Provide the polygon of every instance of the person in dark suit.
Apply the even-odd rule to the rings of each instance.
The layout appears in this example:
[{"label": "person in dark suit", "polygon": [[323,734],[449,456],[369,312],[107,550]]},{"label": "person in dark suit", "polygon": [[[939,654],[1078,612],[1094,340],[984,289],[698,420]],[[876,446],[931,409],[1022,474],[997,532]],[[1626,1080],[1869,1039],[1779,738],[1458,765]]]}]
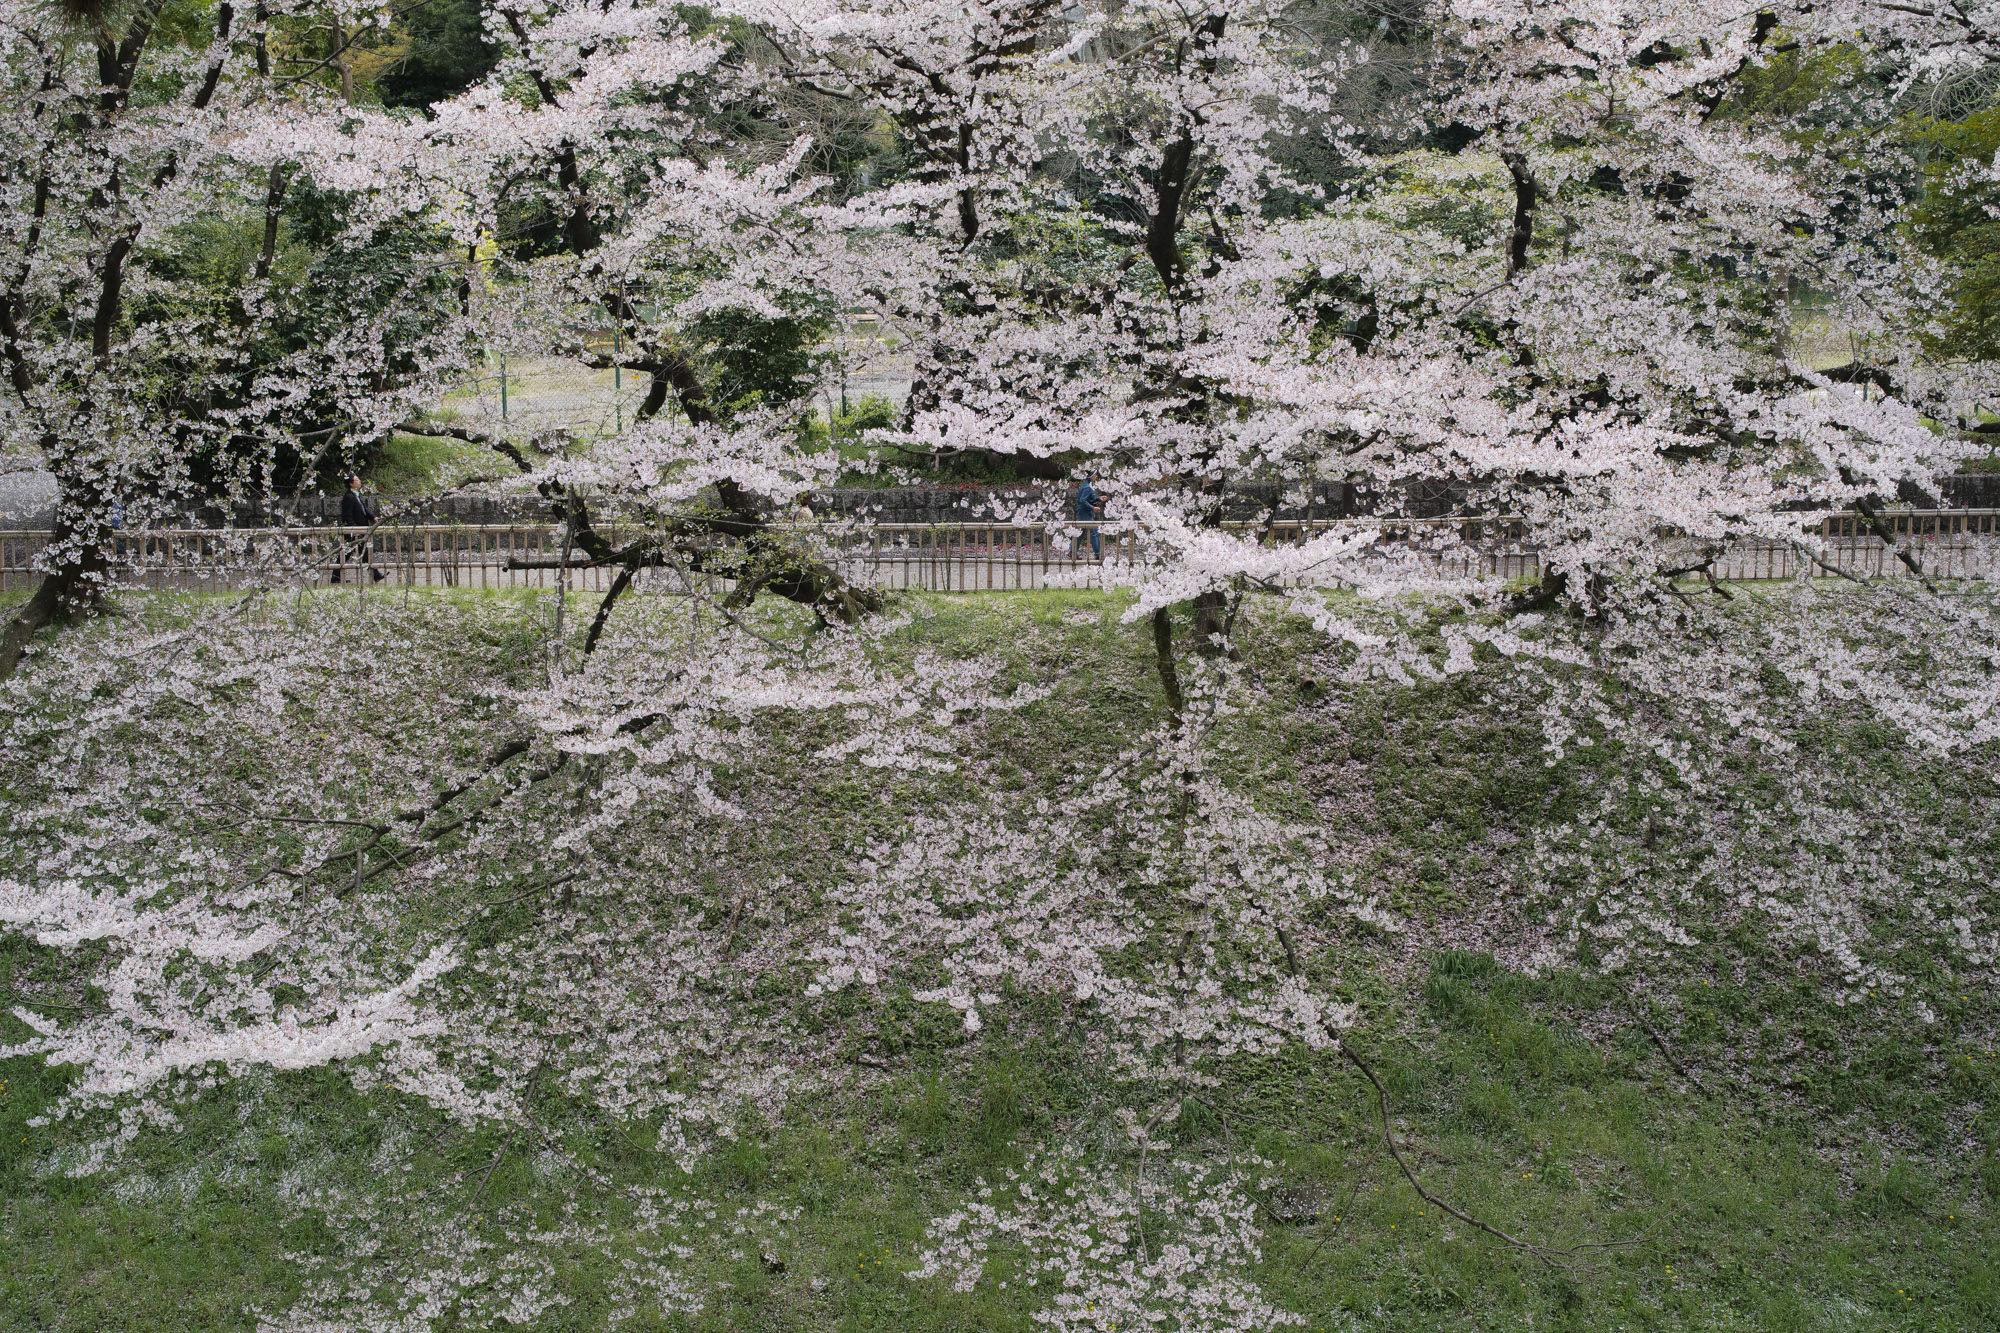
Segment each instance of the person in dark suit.
[{"label": "person in dark suit", "polygon": [[[343,528],[373,528],[375,517],[360,492],[361,480],[357,475],[349,475],[341,503],[340,523]],[[358,538],[360,561],[364,566],[370,564],[372,534]],[[345,558],[333,568],[330,582],[337,583],[342,582],[342,567],[345,563]],[[370,567],[369,572],[373,580],[379,582],[385,577],[382,571]]]},{"label": "person in dark suit", "polygon": [[342,499],[340,517],[341,525],[345,527],[369,527],[374,519],[360,493],[360,478],[352,475],[347,478],[347,488]]}]

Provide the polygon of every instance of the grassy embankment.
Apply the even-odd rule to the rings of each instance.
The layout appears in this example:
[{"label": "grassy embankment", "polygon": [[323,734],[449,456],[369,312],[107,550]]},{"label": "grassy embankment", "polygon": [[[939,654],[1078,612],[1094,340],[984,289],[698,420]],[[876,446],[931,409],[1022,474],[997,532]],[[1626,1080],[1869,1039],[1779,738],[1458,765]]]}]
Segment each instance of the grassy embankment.
[{"label": "grassy embankment", "polygon": [[[1165,1132],[1190,1155],[1252,1150],[1275,1162],[1257,1281],[1310,1328],[1987,1329],[2000,1325],[2000,1060],[1993,1055],[1997,997],[1930,977],[1938,1024],[1914,1042],[1902,1007],[1830,1009],[1810,976],[1759,967],[1760,939],[1697,927],[1683,967],[1635,995],[1626,979],[1560,971],[1533,978],[1504,971],[1484,950],[1441,947],[1494,881],[1459,872],[1504,827],[1519,839],[1572,812],[1616,755],[1586,751],[1545,767],[1532,720],[1483,712],[1477,678],[1411,689],[1332,690],[1298,626],[1268,626],[1248,643],[1262,701],[1217,737],[1229,767],[1270,802],[1372,842],[1413,928],[1404,938],[1355,936],[1338,969],[1415,1161],[1434,1191],[1511,1232],[1553,1244],[1643,1237],[1643,1244],[1548,1264],[1471,1233],[1414,1195],[1381,1148],[1371,1089],[1328,1053],[1240,1061]],[[799,1213],[772,1234],[785,1268],[768,1272],[755,1245],[700,1253],[686,1275],[708,1298],[699,1315],[632,1327],[865,1330],[1030,1329],[1033,1305],[999,1268],[970,1295],[903,1276],[928,1220],[1045,1144],[1090,1138],[1121,1094],[1053,1012],[1004,1008],[975,1036],[927,1006],[893,1003],[850,1042],[863,1081],[746,1131],[688,1179],[625,1130],[546,1089],[533,1109],[606,1178],[692,1192],[732,1210],[765,1204]],[[493,1131],[466,1132],[412,1099],[361,1092],[326,1070],[230,1080],[175,1131],[141,1130],[124,1164],[91,1176],[65,1175],[83,1130],[28,1124],[62,1089],[64,1073],[18,1058],[0,1065],[0,1329],[220,1329],[253,1326],[249,1308],[281,1311],[297,1292],[304,1257],[339,1243],[299,1197],[306,1185],[337,1180],[364,1192],[384,1144],[414,1142],[415,1178],[462,1190],[470,1227],[505,1209],[553,1216],[579,1184]],[[1116,621],[1116,600],[1080,594],[933,600],[909,636],[953,652],[999,654],[1056,689],[1042,704],[986,723],[965,780],[1030,797],[1090,768],[1160,716],[1147,641]],[[801,843],[837,849],[858,824],[897,819],[837,782],[804,794]],[[74,976],[74,959],[0,933],[0,991],[48,996]],[[580,1246],[559,1267],[571,1303],[545,1328],[603,1327],[610,1261]],[[1888,747],[1857,795],[1922,768]]]}]

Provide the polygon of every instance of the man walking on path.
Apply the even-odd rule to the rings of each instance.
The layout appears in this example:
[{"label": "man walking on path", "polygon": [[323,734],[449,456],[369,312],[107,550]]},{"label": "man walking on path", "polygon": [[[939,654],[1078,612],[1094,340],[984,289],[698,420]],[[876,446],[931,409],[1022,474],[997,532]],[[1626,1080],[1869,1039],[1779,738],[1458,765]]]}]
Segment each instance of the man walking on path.
[{"label": "man walking on path", "polygon": [[[1093,474],[1086,474],[1076,496],[1074,516],[1077,521],[1095,523],[1098,519],[1103,506],[1102,498],[1095,488]],[[1089,530],[1089,540],[1094,559],[1101,559],[1101,539],[1099,530],[1094,527]],[[1084,538],[1080,531],[1072,544],[1072,557],[1079,555]]]},{"label": "man walking on path", "polygon": [[347,488],[342,497],[340,516],[341,525],[345,527],[367,527],[371,525],[373,517],[360,493],[360,477],[351,474],[347,479]]},{"label": "man walking on path", "polygon": [[[350,475],[341,503],[340,522],[343,528],[369,528],[371,532],[359,539],[360,562],[365,566],[369,565],[372,545],[372,531],[375,520],[360,492],[361,481],[358,475]],[[337,583],[342,582],[342,567],[345,563],[344,557],[334,566],[330,582]],[[368,572],[376,582],[385,578],[382,572],[371,567]]]}]

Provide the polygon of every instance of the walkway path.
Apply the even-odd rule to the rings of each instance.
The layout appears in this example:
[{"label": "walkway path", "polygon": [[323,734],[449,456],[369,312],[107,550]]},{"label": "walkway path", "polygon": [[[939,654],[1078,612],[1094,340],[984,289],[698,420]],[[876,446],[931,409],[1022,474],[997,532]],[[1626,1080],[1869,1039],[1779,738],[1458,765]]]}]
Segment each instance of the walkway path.
[{"label": "walkway path", "polygon": [[[201,591],[262,586],[306,586],[363,580],[400,586],[549,587],[564,579],[578,590],[606,588],[616,570],[588,567],[564,547],[561,527],[544,522],[485,526],[383,525],[373,529],[306,527],[272,529],[152,530],[121,535],[118,551],[136,584]],[[910,525],[815,524],[794,534],[859,584],[953,592],[1107,586],[1142,560],[1139,536],[1105,524],[1101,559],[1078,555],[1085,525],[942,524]],[[1426,559],[1456,575],[1528,579],[1539,576],[1540,559],[1519,523],[1504,519],[1444,520],[1373,524],[1367,519],[1276,524],[1268,538],[1284,546],[1333,530],[1371,530],[1382,563]],[[1836,569],[1857,577],[1900,577],[1907,573],[1897,554],[1852,517],[1835,515],[1818,524],[1817,544],[1745,542],[1726,552],[1713,566],[1717,578],[1730,581],[1784,579]],[[2000,510],[1908,511],[1887,516],[1900,544],[1917,554],[1926,573],[1939,578],[2000,578]],[[37,578],[34,559],[48,533],[0,531],[0,588],[25,586]],[[674,590],[688,577],[673,569],[649,569],[640,576],[641,589]],[[615,545],[626,538],[613,524],[602,530]]]}]

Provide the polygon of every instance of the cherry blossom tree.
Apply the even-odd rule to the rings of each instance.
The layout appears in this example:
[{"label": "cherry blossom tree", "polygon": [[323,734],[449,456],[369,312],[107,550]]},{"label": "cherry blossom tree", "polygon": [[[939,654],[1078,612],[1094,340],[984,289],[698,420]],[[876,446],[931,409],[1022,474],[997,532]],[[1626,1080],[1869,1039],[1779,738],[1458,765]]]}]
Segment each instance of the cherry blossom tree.
[{"label": "cherry blossom tree", "polygon": [[[1341,116],[1339,89],[1374,49],[1301,24],[1292,6],[934,6],[902,3],[741,11],[774,48],[765,76],[881,106],[908,146],[908,182],[867,193],[905,206],[897,230],[866,214],[814,282],[921,334],[917,381],[903,422],[876,442],[902,451],[1091,461],[1129,501],[1151,553],[1141,606],[1162,644],[1163,685],[1176,696],[1170,605],[1191,604],[1200,651],[1217,651],[1236,592],[1288,580],[1386,587],[1431,583],[1435,561],[1385,561],[1373,534],[1342,533],[1274,556],[1250,534],[1223,535],[1236,483],[1255,479],[1282,499],[1337,485],[1399,518],[1414,487],[1452,495],[1461,513],[1519,512],[1547,575],[1530,605],[1566,599],[1591,610],[1704,568],[1733,540],[1793,540],[1799,508],[1876,504],[1910,486],[1932,493],[1956,455],[1925,421],[1967,419],[1987,371],[1929,365],[1918,344],[1938,274],[1897,238],[1895,205],[1848,188],[1835,160],[1800,148],[1781,122],[1729,102],[1746,70],[1846,31],[1787,9],[1718,17],[1702,6],[1641,5],[1585,14],[1535,6],[1449,5],[1430,14],[1434,77],[1403,109],[1408,137],[1361,136]],[[1788,294],[1797,285],[1824,292],[1873,346],[1870,363],[1816,370],[1793,355]],[[1290,148],[1310,138],[1345,156],[1340,182],[1302,178]],[[1410,148],[1424,122],[1449,125],[1457,150]],[[1053,217],[1071,234],[1060,265],[1035,233]],[[1445,191],[1465,196],[1450,223],[1425,213]],[[812,230],[835,234],[843,219],[821,213]]]},{"label": "cherry blossom tree", "polygon": [[[1552,736],[1597,688],[1669,690],[1648,664],[1732,597],[1710,578],[1700,603],[1683,586],[1744,540],[1827,556],[1799,515],[1852,507],[1932,593],[1922,560],[1880,521],[1880,506],[1912,490],[1933,495],[1966,446],[1932,424],[1969,418],[1992,367],[1937,364],[1922,353],[1926,305],[1940,290],[1932,263],[1899,240],[1897,205],[1843,174],[1836,146],[1812,146],[1738,90],[1773,58],[1852,39],[1803,9],[1723,15],[1697,4],[1440,6],[1430,14],[1434,76],[1411,100],[1407,140],[1359,135],[1341,119],[1338,89],[1370,51],[1300,27],[1288,6],[880,5],[738,9],[776,52],[745,67],[717,53],[704,78],[760,76],[880,105],[908,144],[909,177],[820,207],[781,163],[718,178],[733,261],[710,290],[746,305],[808,274],[812,285],[922,332],[918,382],[903,420],[876,441],[900,449],[1080,458],[1109,476],[1139,540],[1129,619],[1148,625],[1173,723],[1128,777],[1148,799],[1118,808],[1131,863],[1112,880],[1149,887],[1145,906],[1031,869],[1091,801],[1029,828],[929,829],[920,850],[872,861],[855,929],[823,956],[822,993],[875,984],[898,957],[939,958],[945,975],[923,991],[977,1029],[995,977],[1062,976],[1100,1006],[1128,1071],[1167,1090],[1201,1078],[1205,1063],[1273,1041],[1338,1042],[1344,1014],[1310,983],[1295,940],[1313,913],[1368,914],[1366,898],[1301,870],[1326,856],[1291,849],[1297,831],[1258,828],[1204,772],[1203,744],[1236,690],[1231,640],[1247,597],[1276,592],[1356,653],[1356,670],[1408,680],[1465,669],[1484,649],[1569,663],[1576,650],[1537,618],[1580,615],[1600,637],[1599,686],[1551,691]],[[744,532],[756,524],[735,493],[778,499],[813,473],[792,436],[742,423],[711,444],[706,408],[683,404],[687,425],[653,425],[548,476],[686,513],[713,484]],[[1823,636],[1770,662],[1807,690],[1847,689],[1946,747],[1984,743],[1991,712],[1978,687],[1936,717],[1931,685],[1856,666],[1851,642]],[[1461,519],[1505,515],[1542,570],[1529,589],[1469,573],[1477,554],[1407,541],[1416,496],[1429,492]],[[1327,588],[1441,599],[1459,615],[1527,619],[1463,632],[1441,665],[1412,630],[1330,609]],[[1866,339],[1868,360],[1816,368],[1793,345],[1791,291],[1819,290]],[[1362,498],[1360,521],[1283,547],[1269,541],[1281,508],[1331,484]],[[1150,937],[1166,941],[1143,985],[1078,963]],[[1938,611],[1979,655],[1994,631],[1977,604],[1947,600]],[[1034,243],[1032,228],[1055,216],[1089,243],[1059,267]],[[1325,143],[1346,165],[1331,182],[1293,169],[1301,139]],[[1007,920],[1013,885],[1035,906],[1031,927]],[[1237,498],[1248,481],[1275,498],[1246,513]],[[746,181],[785,203],[745,207]],[[765,250],[788,206],[797,232]]]},{"label": "cherry blossom tree", "polygon": [[[770,98],[721,33],[696,30],[675,11],[653,4],[496,7],[492,23],[503,54],[488,83],[435,110],[419,153],[450,160],[455,204],[474,234],[507,239],[526,215],[549,233],[541,248],[507,245],[479,311],[491,345],[573,357],[649,377],[629,432],[578,457],[556,446],[541,470],[512,443],[498,441],[561,507],[579,563],[620,569],[597,624],[643,570],[669,567],[733,576],[742,604],[766,589],[849,621],[878,604],[872,591],[847,585],[831,566],[770,533],[770,505],[832,478],[831,462],[804,449],[796,400],[809,386],[782,385],[781,401],[762,406],[718,400],[696,353],[703,319],[729,313],[752,330],[776,321],[816,323],[868,284],[897,282],[889,257],[849,241],[899,225],[907,201],[899,191],[842,204],[825,197],[825,181],[802,173],[805,137],[764,162],[728,132],[732,116],[768,113]],[[643,532],[617,546],[599,534],[588,496],[610,497]],[[589,339],[609,328],[615,351],[591,350]]]},{"label": "cherry blossom tree", "polygon": [[[10,671],[40,626],[96,608],[113,578],[113,529],[188,502],[270,488],[285,456],[317,457],[330,444],[368,442],[438,391],[441,377],[463,361],[454,279],[435,266],[447,238],[430,223],[431,196],[376,161],[376,143],[390,127],[315,81],[328,63],[274,62],[290,33],[322,13],[319,6],[225,4],[184,11],[167,4],[83,8],[65,24],[41,4],[10,5],[0,19],[5,85],[6,274],[0,296],[0,343],[9,378],[5,452],[41,463],[56,477],[55,538],[43,554],[48,577],[7,627],[0,672]],[[310,194],[320,263],[301,258],[288,205]],[[231,270],[218,291],[201,269],[218,261]]]},{"label": "cherry blossom tree", "polygon": [[[1596,806],[1508,852],[1485,939],[1526,967],[1593,967],[1631,977],[1684,949],[1713,901],[1825,960],[1839,1004],[1910,980],[1869,924],[1901,908],[1899,938],[1962,970],[1991,967],[1996,934],[1962,853],[1922,857],[1914,804],[1871,820],[1792,772],[1754,813],[1714,814],[1743,753],[1785,756],[1816,713],[1868,716],[1930,763],[1991,754],[1996,636],[1986,598],[1937,579],[1880,517],[1899,496],[1932,494],[1968,447],[1952,429],[1990,390],[1992,370],[1924,350],[1937,262],[1903,242],[1901,201],[1754,93],[1760,71],[1879,34],[1857,100],[1985,60],[1986,10],[1865,4],[1719,12],[1694,0],[1445,0],[1385,28],[1338,7],[1221,0],[717,5],[705,19],[634,0],[503,1],[489,9],[493,75],[420,119],[251,96],[223,131],[168,97],[145,114],[201,124],[206,180],[303,162],[371,218],[420,214],[450,238],[440,264],[466,277],[457,328],[490,344],[615,363],[650,379],[638,420],[594,442],[490,440],[561,506],[572,560],[617,572],[585,629],[550,626],[503,668],[464,645],[525,635],[509,608],[255,599],[58,643],[3,698],[7,731],[31,742],[9,773],[0,919],[54,949],[101,944],[102,1009],[32,1027],[13,1051],[81,1070],[59,1113],[105,1128],[103,1161],[216,1071],[332,1065],[466,1122],[537,1134],[540,1088],[648,1128],[655,1152],[687,1171],[737,1132],[745,1109],[776,1120],[803,1098],[853,1086],[898,1053],[875,1044],[893,1001],[975,1041],[1011,1005],[1062,1015],[1125,1100],[1121,1157],[1049,1156],[933,1226],[918,1272],[978,1281],[986,1246],[1017,1245],[1074,1327],[1077,1299],[1188,1328],[1290,1323],[1244,1276],[1256,1257],[1247,1192],[1262,1165],[1154,1158],[1155,1134],[1243,1061],[1288,1050],[1349,1061],[1371,1082],[1385,1139],[1410,1180],[1342,964],[1355,941],[1409,928],[1389,902],[1406,868],[1259,804],[1229,752],[1245,717],[1271,702],[1243,646],[1253,627],[1310,625],[1310,667],[1344,689],[1482,682],[1495,709],[1534,716],[1548,763],[1599,745],[1618,748]],[[822,449],[795,401],[720,401],[706,331],[870,311],[912,331],[918,380],[902,417],[872,442],[896,456],[983,452],[1107,476],[1137,559],[1082,573],[1128,592],[1158,680],[1159,711],[1118,749],[1027,804],[971,785],[965,737],[1048,695],[1045,681],[923,640],[923,606],[894,607],[848,577],[836,550],[773,520],[848,464]],[[1831,591],[1808,580],[1752,608],[1711,574],[1745,540],[1830,552],[1801,525],[1850,507],[1912,576]],[[474,1293],[477,1248],[461,1218],[428,1214],[372,1281],[474,1319],[546,1309],[556,1298],[542,1266],[503,1291]],[[903,167],[868,178],[817,169],[802,107],[853,103],[892,128]],[[24,361],[28,402],[106,382],[135,356],[80,351]],[[1792,292],[1812,290],[1841,316],[1861,353],[1842,365],[1805,356],[1793,334]],[[364,376],[362,341],[327,354],[351,375],[357,421],[410,417],[420,382]],[[1277,541],[1281,513],[1332,486],[1355,498],[1349,523]],[[150,160],[160,210],[190,207],[181,158],[95,149],[125,179]],[[1514,583],[1478,571],[1502,519],[1539,577]],[[83,463],[57,462],[78,514],[116,497]],[[862,783],[862,798],[823,819],[801,794],[836,779]],[[333,1321],[350,1286],[331,1277],[297,1319]],[[655,1262],[636,1281],[688,1310],[696,1298]],[[72,520],[76,550],[102,549],[109,518]],[[1372,78],[1386,42],[1423,78]],[[649,1237],[681,1224],[647,1198]]]}]

